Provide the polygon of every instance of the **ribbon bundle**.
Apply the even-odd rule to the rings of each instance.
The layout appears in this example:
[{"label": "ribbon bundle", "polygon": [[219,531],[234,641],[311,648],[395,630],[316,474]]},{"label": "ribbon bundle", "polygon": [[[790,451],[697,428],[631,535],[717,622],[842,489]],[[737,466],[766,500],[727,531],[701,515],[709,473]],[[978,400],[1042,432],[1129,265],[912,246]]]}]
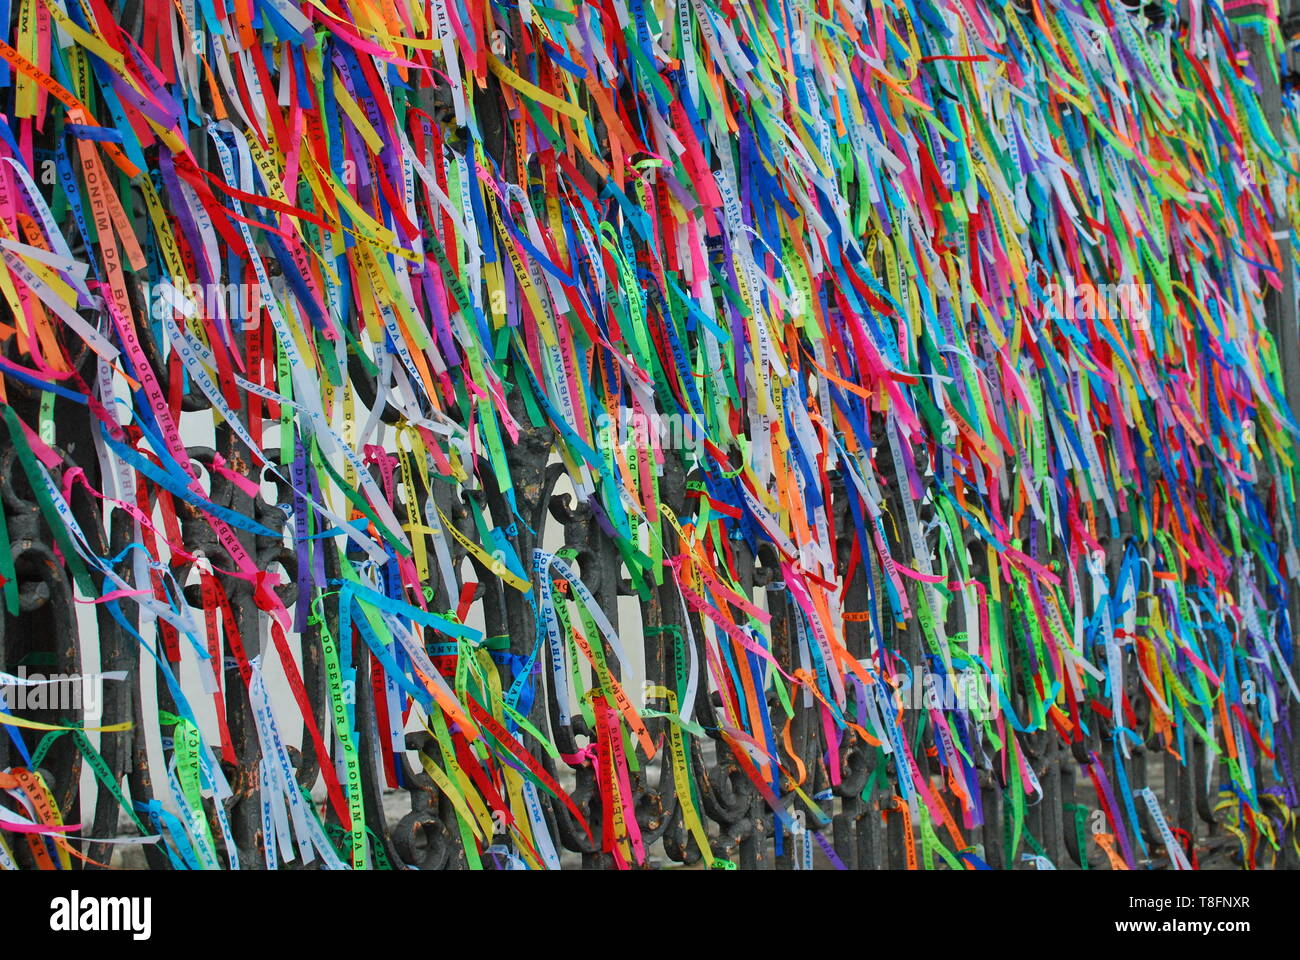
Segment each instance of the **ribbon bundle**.
[{"label": "ribbon bundle", "polygon": [[[175,4],[2,0],[0,167],[0,399],[14,462],[68,578],[159,679],[160,714],[135,718],[134,737],[163,736],[153,796],[126,795],[100,752],[125,730],[2,717],[14,748],[0,865],[13,866],[20,820],[38,866],[68,865],[73,847],[38,761],[61,737],[95,768],[104,803],[121,807],[173,867],[398,865],[376,827],[376,788],[426,776],[468,861],[557,868],[563,844],[629,867],[646,863],[658,829],[636,803],[647,762],[662,763],[690,855],[726,865],[705,822],[711,742],[773,814],[778,845],[810,815],[823,823],[852,749],[871,757],[872,779],[852,793],[905,819],[909,863],[981,866],[970,831],[999,832],[986,787],[1005,800],[1005,863],[1045,860],[1024,811],[1045,796],[1032,745],[1051,738],[1083,765],[1107,825],[1098,842],[1115,867],[1151,859],[1138,817],[1151,817],[1175,867],[1192,865],[1153,797],[1124,774],[1135,749],[1208,757],[1242,824],[1277,845],[1268,810],[1297,805],[1288,764],[1296,425],[1284,394],[1277,304],[1293,294],[1297,130],[1271,127],[1260,97],[1283,47],[1275,15],[1235,16],[1233,3],[1127,5],[1117,0],[835,0],[554,0],[179,0]],[[539,528],[558,473],[595,545],[555,547]],[[23,576],[0,525],[0,567],[13,642]],[[641,622],[615,616],[618,581],[641,601]],[[983,690],[944,707],[930,692]],[[755,556],[770,588],[755,596]]]}]

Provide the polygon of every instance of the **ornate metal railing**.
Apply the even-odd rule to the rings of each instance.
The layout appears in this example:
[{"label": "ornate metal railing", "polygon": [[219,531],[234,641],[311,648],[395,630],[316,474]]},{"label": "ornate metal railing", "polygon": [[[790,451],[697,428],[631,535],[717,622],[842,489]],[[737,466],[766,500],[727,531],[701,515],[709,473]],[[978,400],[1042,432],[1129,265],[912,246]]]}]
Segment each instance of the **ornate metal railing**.
[{"label": "ornate metal railing", "polygon": [[[1059,868],[1107,866],[1094,834],[1113,831],[1086,771],[1096,757],[1110,784],[1126,779],[1134,791],[1156,784],[1160,810],[1190,859],[1200,866],[1296,865],[1292,813],[1298,802],[1287,781],[1262,791],[1279,846],[1272,853],[1258,833],[1253,839],[1222,810],[1200,746],[1181,764],[1152,741],[1135,744],[1129,757],[1116,756],[1114,730],[1104,723],[1065,749],[1054,731],[1033,733],[1025,744],[1044,796],[1028,813],[1021,843],[1008,845],[1003,774],[986,762],[979,772],[984,821],[968,832],[969,851],[991,865],[1032,868],[1040,855]],[[826,731],[815,705],[795,699],[782,757],[805,772],[803,782],[783,784],[798,827],[783,831],[716,731],[717,696],[700,685],[696,715],[709,736],[692,745],[688,778],[709,831],[714,856],[742,868],[798,869],[811,833],[821,836],[812,863],[864,869],[916,867],[918,855],[891,763],[851,732],[839,744],[839,771],[827,769]],[[45,664],[71,674],[83,669],[70,579],[54,550],[13,454],[0,459],[0,487],[19,577],[20,615],[6,618],[1,650],[6,665]],[[375,762],[361,768],[367,822],[378,863],[447,870],[466,866],[450,799],[419,766],[419,752],[441,760],[432,735],[408,733],[395,795]],[[534,532],[517,531],[512,543],[522,557],[545,539],[558,538],[608,617],[618,623],[619,601],[631,592],[591,511],[555,489],[563,469],[548,460],[550,430],[529,426],[511,455],[519,507]],[[234,793],[224,804],[242,864],[261,865],[260,789],[246,772],[257,768],[258,743],[237,664],[228,662],[223,704],[238,762],[225,768]],[[642,838],[660,866],[700,865],[701,850],[687,828],[668,759],[633,774],[634,804]],[[610,865],[599,833],[602,816],[592,757],[558,764],[534,747],[535,757],[564,785],[596,835],[588,839],[564,803],[543,796],[544,820],[563,849],[562,860],[594,869]],[[510,639],[495,658],[504,688],[532,649],[535,616],[519,592],[504,590],[481,563],[453,541],[452,561],[474,563],[487,634]],[[645,642],[645,684],[658,687],[683,674],[685,616],[671,589],[665,586],[636,601]],[[770,557],[752,556],[740,541],[733,544],[742,586],[767,592],[773,655],[791,674],[799,667],[792,643],[791,603]],[[136,672],[145,668],[118,624],[103,614],[96,618],[102,667],[131,674],[103,704],[103,723],[143,717]],[[145,744],[139,733],[102,736],[99,760],[137,806],[156,796]],[[39,769],[67,819],[80,808],[82,755],[67,737],[44,752]],[[330,710],[316,623],[310,623],[295,644],[312,713],[321,722]],[[579,716],[562,726],[552,690],[534,703],[528,719],[551,730],[560,752],[577,758],[592,732]],[[499,493],[491,489],[465,494],[447,488],[428,491],[467,538],[475,533],[462,496],[474,496],[503,527],[511,513]],[[1140,808],[1125,843],[1146,852],[1138,864],[1162,870],[1171,864],[1150,812]],[[212,501],[269,522],[284,515],[270,498],[253,499],[214,475]],[[250,658],[258,610],[246,583],[222,585]],[[375,687],[359,678],[356,687],[357,726],[363,753],[375,757]],[[859,567],[845,594],[845,610],[864,614],[871,606],[866,581],[874,578],[879,598],[881,572],[868,560]],[[913,626],[889,632],[879,645],[901,663],[918,663],[923,642]],[[224,552],[205,527],[182,519],[186,548],[221,567]],[[109,791],[100,788],[89,833],[107,836],[117,831],[120,807]],[[245,545],[265,567],[297,564],[281,541],[248,536]],[[664,503],[686,515],[687,477],[670,470],[663,486]],[[238,457],[230,428],[218,428],[217,448],[190,448],[194,461],[208,464],[219,450],[230,460]],[[310,789],[320,770],[314,754],[306,747],[295,755],[299,784]],[[852,655],[865,657],[869,644],[865,619],[849,621],[848,642]],[[1106,545],[1106,571],[1115,579],[1131,541],[1122,536]],[[839,531],[842,569],[855,531],[843,514]],[[932,733],[921,737],[916,754],[922,764],[941,746]],[[0,767],[17,766],[12,743],[0,741]],[[165,869],[169,862],[155,846],[145,846],[149,866]],[[205,608],[201,587],[194,585],[184,595],[197,612]],[[24,865],[37,865],[40,857],[19,844],[14,853]],[[84,852],[92,860],[107,861],[108,846],[89,844]],[[29,717],[54,723],[77,718],[47,710]],[[646,726],[661,744],[667,721],[651,718]],[[938,792],[955,811],[960,798],[947,783]],[[94,471],[94,461],[67,458],[64,467]],[[1032,518],[1025,518],[1024,540],[1041,541]],[[1037,558],[1051,567],[1061,560],[1039,544]],[[325,622],[337,632],[337,608],[325,604]],[[890,544],[902,562],[908,561],[906,539]],[[159,680],[159,708],[175,708]],[[82,527],[104,537],[88,511]],[[281,594],[287,606],[297,600],[292,583]],[[705,629],[699,614],[691,613],[695,637]],[[1013,690],[1012,701],[1023,709],[1024,690]],[[68,436],[65,449],[90,449]],[[657,695],[642,706],[668,708]],[[105,552],[124,541],[119,529]]]}]

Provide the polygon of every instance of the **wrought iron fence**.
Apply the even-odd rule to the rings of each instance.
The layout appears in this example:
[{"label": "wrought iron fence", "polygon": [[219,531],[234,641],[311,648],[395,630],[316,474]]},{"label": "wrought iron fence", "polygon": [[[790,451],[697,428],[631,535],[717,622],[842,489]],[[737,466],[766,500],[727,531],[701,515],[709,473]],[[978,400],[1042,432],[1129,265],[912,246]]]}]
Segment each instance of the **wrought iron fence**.
[{"label": "wrought iron fence", "polygon": [[[676,777],[669,757],[630,774],[637,822],[653,866],[701,865],[702,851],[686,825],[680,795],[684,779],[707,829],[713,857],[743,869],[841,865],[853,869],[914,869],[922,862],[945,866],[919,844],[888,758],[854,732],[834,733],[836,766],[829,766],[827,733],[817,701],[794,699],[781,759],[805,777],[782,787],[796,826],[782,828],[717,731],[718,694],[699,686],[695,713],[706,736],[691,743],[684,777]],[[1011,841],[1004,774],[987,761],[964,790],[979,790],[982,820],[964,831],[963,849],[1000,868],[1034,868],[1040,856],[1058,868],[1107,868],[1106,852],[1095,837],[1115,835],[1096,776],[1137,793],[1153,785],[1163,825],[1143,806],[1121,820],[1113,851],[1130,848],[1138,867],[1170,868],[1164,824],[1196,866],[1296,866],[1292,812],[1297,804],[1288,780],[1260,791],[1276,846],[1261,831],[1238,822],[1216,787],[1204,746],[1192,745],[1184,765],[1149,738],[1121,756],[1113,726],[1103,722],[1066,747],[1051,729],[1029,734],[1024,745],[1043,797],[1027,811],[1023,835]],[[631,624],[644,635],[646,707],[670,710],[664,695],[685,677],[688,643],[702,661],[703,617],[687,613],[668,583],[636,598],[592,510],[555,491],[564,468],[550,459],[551,431],[529,426],[510,454],[520,513],[530,520],[531,531],[517,530],[511,541],[521,557],[548,538],[558,538],[607,616],[618,624],[619,598],[633,596],[640,613]],[[5,619],[2,652],[6,665],[41,663],[71,675],[82,671],[72,583],[43,524],[13,452],[0,461],[0,484],[20,584],[21,613]],[[421,755],[446,761],[431,733],[410,733],[393,769],[366,762],[359,770],[375,863],[451,870],[467,865],[450,798],[420,765]],[[565,788],[595,834],[588,837],[566,803],[544,794],[538,798],[546,825],[562,846],[561,862],[593,870],[610,866],[598,825],[606,823],[592,757],[578,745],[595,734],[580,716],[563,723],[553,689],[548,687],[527,716],[550,733],[566,761],[557,763],[535,745],[532,754]],[[237,762],[223,765],[234,792],[223,802],[241,864],[262,865],[261,796],[256,778],[259,744],[238,663],[230,661],[222,703]],[[536,616],[520,592],[504,589],[484,564],[453,540],[453,562],[474,564],[487,634],[504,640],[491,654],[504,689],[532,651]],[[887,627],[879,648],[902,664],[922,663],[923,640],[916,624],[894,628],[879,599],[883,573],[867,553],[844,594],[849,654],[867,657],[869,610]],[[767,593],[773,657],[789,673],[798,671],[793,606],[774,556],[733,542],[740,586]],[[102,669],[126,671],[129,681],[111,687],[101,713],[105,725],[143,716],[137,672],[150,669],[117,622],[102,612],[96,617]],[[104,735],[96,758],[98,783],[123,782],[130,801],[147,807],[156,795],[146,745],[140,734]],[[320,646],[321,626],[338,636],[338,603],[328,599],[293,643],[311,716],[320,724],[331,711]],[[79,809],[83,752],[65,736],[39,756],[39,768],[67,819]],[[476,535],[464,498],[475,497],[501,527],[510,526],[511,511],[496,489],[462,493],[447,486],[426,490],[467,539]],[[255,657],[257,607],[249,585],[235,581],[222,584],[221,612],[242,626],[246,656]],[[213,474],[212,501],[269,523],[283,517],[278,499],[254,498]],[[355,687],[361,754],[378,758],[375,686],[361,678]],[[298,560],[278,538],[240,535],[261,566],[295,568]],[[178,506],[186,547],[220,567],[225,549]],[[121,806],[108,789],[100,787],[89,835],[115,834]],[[86,497],[72,504],[109,556],[126,547],[127,530],[101,531]],[[939,784],[944,774],[933,758],[942,745],[933,728],[920,732],[917,759],[923,776]],[[664,503],[685,517],[690,478],[669,467],[662,490]],[[294,757],[298,782],[308,790],[318,781],[319,765],[305,733]],[[1049,569],[1063,566],[1032,517],[1025,516],[1023,538]],[[231,428],[220,427],[215,448],[190,448],[194,461],[210,464],[217,451],[236,464],[239,454]],[[1114,583],[1133,541],[1128,530],[1105,544],[1105,570]],[[845,506],[839,516],[840,565],[847,574],[854,531]],[[66,451],[91,448],[69,432],[62,448],[66,469],[95,470],[94,460],[75,461]],[[1146,724],[1136,668],[1127,672],[1139,730]],[[962,809],[961,794],[948,782],[936,791],[952,812]],[[899,700],[912,717],[924,715],[925,690]],[[198,585],[186,588],[186,598],[197,611],[213,603]],[[14,850],[23,865],[38,865],[42,852],[35,844]],[[666,742],[668,722],[652,716],[645,724],[656,742]],[[911,563],[907,538],[896,538],[889,549],[900,562]],[[169,860],[155,847],[143,847],[150,868],[167,868]],[[15,766],[14,745],[0,740],[0,768]],[[1027,708],[1024,688],[1017,683],[1007,692],[1015,710]],[[91,843],[85,851],[90,860],[108,861],[109,847]],[[161,676],[157,681],[160,710],[175,709]],[[1024,612],[1001,608],[1011,637]],[[1012,654],[1009,676],[1022,676],[1023,646]],[[1256,777],[1267,784],[1269,762],[1256,753]],[[30,717],[56,724],[68,715],[46,710]],[[949,629],[960,634],[964,610],[955,607]],[[1289,744],[1281,769],[1295,769],[1294,744]],[[891,492],[890,513],[902,516],[897,490]],[[286,606],[296,603],[292,582],[281,593]],[[332,818],[326,823],[340,843],[345,830]],[[325,571],[336,574],[337,561],[326,551]],[[460,598],[437,597],[449,608]]]}]

